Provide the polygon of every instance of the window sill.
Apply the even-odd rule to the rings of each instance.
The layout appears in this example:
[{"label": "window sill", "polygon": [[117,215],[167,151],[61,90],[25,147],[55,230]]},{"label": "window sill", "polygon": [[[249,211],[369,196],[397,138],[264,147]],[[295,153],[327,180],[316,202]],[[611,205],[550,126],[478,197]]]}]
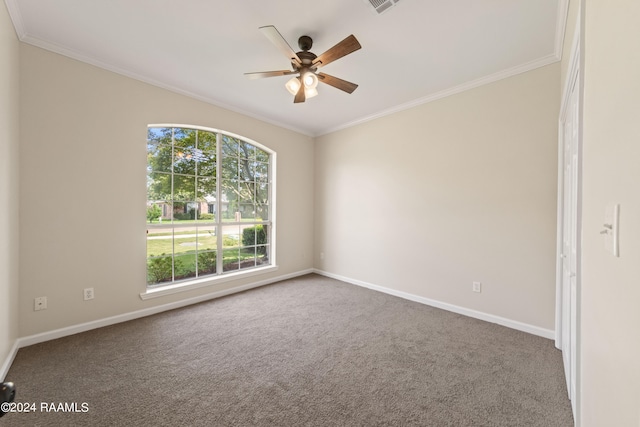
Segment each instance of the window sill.
[{"label": "window sill", "polygon": [[249,270],[212,277],[181,282],[168,285],[149,288],[144,292],[140,293],[140,299],[145,300],[187,291],[237,280],[242,278],[254,276],[278,270],[278,265],[269,265],[271,266],[260,267]]}]

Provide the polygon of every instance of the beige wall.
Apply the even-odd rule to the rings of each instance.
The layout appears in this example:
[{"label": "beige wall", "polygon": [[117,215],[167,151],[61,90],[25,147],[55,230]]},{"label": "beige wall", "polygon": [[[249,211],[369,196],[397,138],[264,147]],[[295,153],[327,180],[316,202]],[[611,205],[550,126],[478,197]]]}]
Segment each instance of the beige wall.
[{"label": "beige wall", "polygon": [[17,305],[18,293],[18,254],[19,242],[18,237],[19,175],[19,119],[18,115],[19,103],[19,44],[7,11],[4,2],[0,2],[0,379],[4,377],[3,365],[13,346],[18,334],[18,309]]},{"label": "beige wall", "polygon": [[[583,24],[584,46],[583,178],[582,229],[581,346],[581,423],[582,427],[617,426],[640,426],[640,171],[640,48],[640,2],[633,0],[606,1],[587,0],[583,5],[585,15]],[[610,203],[620,203],[620,257],[616,258],[604,250],[603,239],[599,233],[603,228],[605,208]]]},{"label": "beige wall", "polygon": [[[554,325],[557,159],[557,124],[559,109],[560,63],[551,65],[354,127],[317,138],[315,150],[316,219],[315,228],[315,265],[329,273],[552,330]],[[472,292],[472,281],[482,281],[482,294]]]},{"label": "beige wall", "polygon": [[[134,311],[269,278],[295,273],[312,267],[313,210],[313,142],[312,138],[192,99],[22,43],[21,48],[21,224],[21,269],[19,334],[26,336]],[[145,288],[145,208],[146,130],[149,123],[174,123],[200,125],[229,131],[252,139],[277,151],[277,253],[278,271],[259,276],[145,301],[138,296]],[[48,310],[36,312],[32,309],[33,299],[39,296],[48,296]],[[82,290],[87,287],[95,288],[95,300],[82,301]]]}]

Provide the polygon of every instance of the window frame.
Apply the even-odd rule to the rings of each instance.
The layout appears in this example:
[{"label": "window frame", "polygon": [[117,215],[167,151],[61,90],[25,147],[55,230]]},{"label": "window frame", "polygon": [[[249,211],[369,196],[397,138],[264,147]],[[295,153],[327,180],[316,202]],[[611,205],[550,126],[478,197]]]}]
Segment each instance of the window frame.
[{"label": "window frame", "polygon": [[[222,227],[245,224],[247,222],[224,221],[221,210],[222,202],[222,191],[220,183],[222,176],[222,142],[224,136],[245,142],[263,151],[269,155],[268,170],[268,198],[269,202],[268,219],[260,222],[254,222],[253,225],[264,224],[269,227],[269,264],[262,266],[258,266],[225,272],[222,268],[222,258],[219,254],[216,273],[198,277],[175,280],[173,271],[172,281],[151,285],[145,279],[145,291],[139,294],[143,300],[164,295],[195,289],[266,273],[277,270],[276,253],[276,187],[277,153],[272,149],[252,139],[231,132],[209,127],[185,124],[165,123],[147,124],[147,130],[151,128],[177,128],[216,133],[216,208],[217,212],[215,220],[203,222],[203,225],[214,225],[219,236],[216,248],[216,253],[222,253],[224,250],[220,243],[222,239]],[[148,256],[145,254],[145,277],[147,277],[147,270]],[[148,232],[150,223],[145,222],[145,228]],[[175,225],[172,218],[170,225],[174,230]],[[186,226],[185,224],[177,224],[179,228]],[[172,167],[171,176],[175,173]],[[171,258],[175,257],[174,251]]]}]

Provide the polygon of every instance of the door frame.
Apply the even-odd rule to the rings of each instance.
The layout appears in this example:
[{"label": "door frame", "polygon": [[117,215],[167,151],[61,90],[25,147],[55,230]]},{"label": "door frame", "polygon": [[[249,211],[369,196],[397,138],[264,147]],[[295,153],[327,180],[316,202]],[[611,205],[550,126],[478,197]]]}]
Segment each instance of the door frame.
[{"label": "door frame", "polygon": [[[556,272],[556,307],[555,330],[555,347],[561,350],[566,340],[573,341],[570,360],[571,366],[564,369],[575,374],[567,378],[567,386],[576,425],[580,425],[579,420],[580,396],[580,357],[581,331],[580,322],[581,276],[581,229],[582,213],[581,209],[582,201],[582,147],[583,83],[584,79],[581,73],[581,23],[578,17],[570,56],[569,65],[564,83],[559,117],[558,134],[558,182]],[[573,86],[578,91],[577,156],[576,186],[577,190],[576,217],[575,225],[576,229],[576,269],[575,286],[576,290],[575,305],[575,314],[576,318],[575,337],[563,336],[563,313],[567,306],[563,300],[563,261],[564,203],[564,165],[565,125],[569,109]],[[579,18],[582,12],[578,10]]]}]

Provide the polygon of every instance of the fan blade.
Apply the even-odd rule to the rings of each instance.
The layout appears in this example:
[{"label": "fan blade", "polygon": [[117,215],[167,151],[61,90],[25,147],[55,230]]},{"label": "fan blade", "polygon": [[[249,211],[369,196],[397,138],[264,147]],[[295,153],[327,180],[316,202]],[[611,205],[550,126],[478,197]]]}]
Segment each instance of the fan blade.
[{"label": "fan blade", "polygon": [[301,84],[296,94],[294,99],[294,103],[298,103],[305,102],[306,97],[305,92],[304,84]]},{"label": "fan blade", "polygon": [[322,73],[317,74],[319,81],[351,94],[358,86],[358,85],[336,77]]},{"label": "fan blade", "polygon": [[268,77],[282,76],[286,75],[295,74],[296,72],[297,71],[283,70],[279,70],[277,71],[270,71],[260,72],[244,73],[245,77],[246,76],[250,79],[256,79]]},{"label": "fan blade", "polygon": [[294,50],[290,46],[287,42],[274,26],[264,26],[259,28],[266,37],[277,47],[289,58],[291,62],[301,65],[302,62]]},{"label": "fan blade", "polygon": [[360,44],[353,34],[346,38],[319,56],[313,61],[312,65],[319,67],[325,66],[330,63],[347,55],[361,48]]}]

